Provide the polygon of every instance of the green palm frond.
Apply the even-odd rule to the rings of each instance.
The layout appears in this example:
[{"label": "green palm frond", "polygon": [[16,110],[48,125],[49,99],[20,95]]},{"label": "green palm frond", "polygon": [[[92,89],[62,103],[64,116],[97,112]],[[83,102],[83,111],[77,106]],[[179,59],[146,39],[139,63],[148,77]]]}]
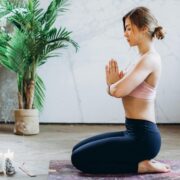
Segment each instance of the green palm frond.
[{"label": "green palm frond", "polygon": [[14,36],[10,39],[6,41],[6,45],[5,42],[2,42],[6,39],[3,39],[3,35],[1,33],[0,44],[0,51],[1,61],[0,59],[1,64],[12,71],[16,72],[16,73],[20,72],[20,67],[19,69],[20,62],[18,62],[23,60],[22,55],[22,53],[19,53],[23,51],[24,43],[24,37],[22,35],[24,34],[20,34],[17,32],[14,33],[19,35],[18,36]]},{"label": "green palm frond", "polygon": [[17,28],[22,31],[27,31],[27,29],[30,25],[29,20],[29,18],[27,14],[16,11],[17,12],[13,13],[13,15],[8,18],[8,21],[12,24]]},{"label": "green palm frond", "polygon": [[55,53],[54,51],[58,49],[63,49],[68,47],[68,44],[70,44],[74,46],[76,50],[77,51],[79,47],[77,43],[70,38],[70,34],[73,32],[69,32],[65,29],[67,28],[60,28],[58,31],[56,28],[52,28],[47,34],[47,43],[44,47],[42,54],[39,58],[38,61],[38,65],[41,65],[45,63],[49,57],[55,57],[59,55],[61,53]]},{"label": "green palm frond", "polygon": [[[45,48],[42,54],[39,58],[38,62],[38,66],[43,65],[49,58],[56,57],[60,55],[60,52],[57,52],[57,48],[58,49],[67,48],[67,45],[63,44],[61,43],[63,42],[59,42],[59,43],[48,44]],[[54,52],[55,50],[56,52]]]},{"label": "green palm frond", "polygon": [[[68,0],[51,0],[51,2],[46,10],[40,8],[39,5],[40,5],[39,0],[27,0],[26,4],[18,0],[15,0],[13,4],[10,0],[1,0],[2,4],[0,7],[0,22],[3,18],[7,18],[8,22],[14,25],[14,30],[12,34],[8,34],[7,32],[0,33],[0,64],[1,64],[8,69],[16,73],[17,75],[18,90],[24,102],[25,100],[26,102],[28,93],[34,98],[34,107],[42,110],[45,97],[45,87],[43,82],[37,74],[37,68],[47,62],[50,58],[55,57],[60,55],[60,50],[66,48],[70,45],[74,46],[77,52],[79,47],[77,43],[71,38],[72,32],[67,30],[66,28],[61,27],[58,29],[53,26],[59,14],[64,12],[67,10]],[[35,88],[34,95],[26,88],[35,83]],[[27,103],[23,102],[22,104],[25,104],[25,108]]]},{"label": "green palm frond", "polygon": [[68,10],[67,6],[68,8],[69,4],[67,0],[55,0],[56,2],[57,9],[59,13],[62,13],[67,11]]},{"label": "green palm frond", "polygon": [[47,40],[48,40],[48,44],[55,43],[59,41],[65,43],[69,43],[75,47],[76,51],[77,51],[79,47],[77,43],[70,38],[70,36],[72,32],[67,31],[66,28],[60,28],[58,31],[54,29],[52,29],[54,30],[49,32]]},{"label": "green palm frond", "polygon": [[42,25],[44,26],[44,30],[46,31],[50,29],[50,28],[54,23],[55,22],[57,17],[60,14],[58,13],[62,13],[66,11],[68,9],[66,8],[68,5],[67,0],[53,0],[48,7],[42,18]]},{"label": "green palm frond", "polygon": [[41,3],[37,0],[28,0],[27,8],[33,15],[35,11],[39,9],[38,8],[40,4]]},{"label": "green palm frond", "polygon": [[0,7],[0,18],[1,18],[7,15],[16,11],[16,10],[25,8],[26,5],[24,1],[22,0],[15,0],[12,2],[8,0],[1,0]]},{"label": "green palm frond", "polygon": [[38,19],[38,18],[40,19],[42,15],[42,10],[39,10],[37,13],[36,11],[34,15],[27,11],[28,12],[22,12],[18,11],[14,12],[12,16],[7,19],[13,24],[20,30],[24,31],[25,32],[32,32],[32,30],[38,32],[41,28],[42,30],[41,25],[41,24]]},{"label": "green palm frond", "polygon": [[34,17],[31,19],[35,21],[33,22],[37,21],[41,21],[44,15],[44,10],[41,8],[39,8],[40,3],[39,0],[28,0],[28,4],[27,5],[28,9],[28,13],[32,15]]},{"label": "green palm frond", "polygon": [[14,72],[24,75],[24,71],[29,64],[29,62],[25,59],[27,59],[29,55],[30,57],[29,50],[26,45],[27,41],[27,37],[26,34],[23,33],[17,29],[17,30],[14,31],[14,34],[11,39],[8,43],[7,49],[6,52],[7,57],[8,55],[8,60],[12,67]]},{"label": "green palm frond", "polygon": [[34,102],[34,106],[41,111],[45,100],[45,86],[41,78],[37,75],[36,77],[35,86],[35,91]]}]

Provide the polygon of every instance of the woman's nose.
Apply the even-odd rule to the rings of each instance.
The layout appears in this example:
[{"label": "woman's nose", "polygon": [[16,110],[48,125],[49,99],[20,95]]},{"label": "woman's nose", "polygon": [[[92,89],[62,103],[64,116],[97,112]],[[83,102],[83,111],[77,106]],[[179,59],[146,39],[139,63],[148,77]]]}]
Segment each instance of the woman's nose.
[{"label": "woman's nose", "polygon": [[127,37],[127,34],[125,30],[124,35],[124,37]]}]

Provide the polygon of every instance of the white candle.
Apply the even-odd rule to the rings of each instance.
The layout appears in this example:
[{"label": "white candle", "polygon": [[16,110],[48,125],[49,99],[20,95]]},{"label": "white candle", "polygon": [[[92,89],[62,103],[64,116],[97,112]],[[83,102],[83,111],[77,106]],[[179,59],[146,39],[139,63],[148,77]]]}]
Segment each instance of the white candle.
[{"label": "white candle", "polygon": [[8,148],[8,152],[6,153],[4,153],[4,157],[5,159],[8,158],[11,160],[13,160],[14,156],[14,152],[11,152]]}]

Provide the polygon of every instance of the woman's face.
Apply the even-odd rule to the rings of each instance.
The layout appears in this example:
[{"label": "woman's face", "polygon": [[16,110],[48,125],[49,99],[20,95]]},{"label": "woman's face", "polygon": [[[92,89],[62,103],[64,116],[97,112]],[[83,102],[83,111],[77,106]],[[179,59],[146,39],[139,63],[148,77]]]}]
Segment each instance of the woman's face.
[{"label": "woman's face", "polygon": [[125,20],[125,28],[124,35],[128,42],[130,46],[134,46],[138,45],[139,41],[141,37],[139,36],[141,36],[141,32],[139,30],[136,25],[132,24],[129,18],[127,17]]}]

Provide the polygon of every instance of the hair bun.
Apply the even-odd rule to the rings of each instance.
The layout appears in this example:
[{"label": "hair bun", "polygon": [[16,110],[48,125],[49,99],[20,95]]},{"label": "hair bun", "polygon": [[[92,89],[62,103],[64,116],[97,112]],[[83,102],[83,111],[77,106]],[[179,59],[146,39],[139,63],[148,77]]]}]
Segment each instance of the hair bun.
[{"label": "hair bun", "polygon": [[165,33],[163,29],[163,27],[159,26],[157,26],[154,31],[153,33],[153,37],[156,37],[158,39],[163,39],[165,37]]}]

